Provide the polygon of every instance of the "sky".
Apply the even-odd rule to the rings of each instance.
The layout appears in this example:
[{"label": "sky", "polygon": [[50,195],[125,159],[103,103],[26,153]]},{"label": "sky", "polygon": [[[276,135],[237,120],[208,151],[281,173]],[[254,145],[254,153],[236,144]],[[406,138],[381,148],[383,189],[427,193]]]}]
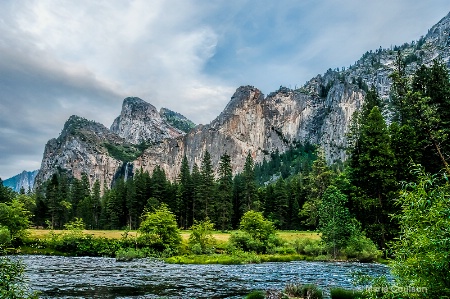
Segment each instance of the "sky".
[{"label": "sky", "polygon": [[0,178],[5,179],[26,170],[39,169],[46,141],[58,136],[66,120],[74,114],[99,122],[109,127],[120,112],[123,99],[129,96],[139,97],[158,108],[165,107],[183,114],[198,124],[211,122],[224,108],[237,88],[243,85],[254,85],[266,95],[282,86],[293,88],[302,86],[305,82],[330,68],[347,67],[360,58],[366,51],[398,45],[418,39],[450,11],[449,0],[412,1],[408,0],[314,0],[133,0],[74,1],[68,0],[0,0]]}]

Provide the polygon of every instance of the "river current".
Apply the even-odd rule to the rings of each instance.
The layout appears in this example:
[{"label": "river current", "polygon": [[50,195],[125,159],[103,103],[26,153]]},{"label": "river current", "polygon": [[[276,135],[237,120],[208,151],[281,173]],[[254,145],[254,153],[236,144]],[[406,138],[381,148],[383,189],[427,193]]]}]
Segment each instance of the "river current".
[{"label": "river current", "polygon": [[282,289],[288,282],[315,283],[325,290],[336,286],[348,288],[352,288],[350,272],[357,271],[376,276],[390,273],[386,266],[378,264],[309,262],[268,263],[241,265],[186,265],[168,264],[161,261],[146,259],[135,260],[130,262],[117,262],[112,258],[82,257],[30,256],[20,256],[26,266],[26,273],[30,288],[39,291],[41,298],[180,298],[242,298],[251,291],[257,289]]}]

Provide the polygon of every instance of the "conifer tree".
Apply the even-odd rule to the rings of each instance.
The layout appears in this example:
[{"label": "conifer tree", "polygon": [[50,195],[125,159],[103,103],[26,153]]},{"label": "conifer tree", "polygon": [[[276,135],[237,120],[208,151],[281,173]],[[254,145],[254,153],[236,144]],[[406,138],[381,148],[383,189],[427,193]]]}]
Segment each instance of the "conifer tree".
[{"label": "conifer tree", "polygon": [[241,208],[243,213],[253,209],[259,205],[256,202],[257,187],[256,185],[254,169],[254,162],[250,152],[248,152],[244,166],[244,169],[242,174],[244,186],[243,184],[243,193],[242,206]]},{"label": "conifer tree", "polygon": [[353,211],[361,222],[368,235],[368,237],[377,242],[380,247],[384,248],[387,241],[395,231],[395,226],[391,226],[388,214],[393,212],[393,201],[394,193],[397,188],[395,182],[395,175],[393,167],[394,163],[394,156],[390,146],[390,136],[385,122],[378,107],[375,106],[370,113],[361,126],[360,137],[358,141],[359,145],[359,151],[352,154],[350,161],[351,170],[350,175],[352,184],[357,188],[352,200]]},{"label": "conifer tree", "polygon": [[233,185],[233,181],[231,163],[231,157],[226,153],[221,156],[219,164],[218,193],[218,199],[216,207],[217,222],[217,227],[223,230],[231,229],[232,211]]},{"label": "conifer tree", "polygon": [[215,188],[214,181],[214,176],[211,159],[210,152],[206,151],[202,160],[200,171],[201,175],[201,185],[199,197],[200,202],[201,206],[199,211],[201,216],[200,220],[205,220],[211,214],[214,209],[214,186]]},{"label": "conifer tree", "polygon": [[305,225],[315,229],[318,225],[319,209],[321,202],[322,195],[331,183],[333,176],[333,172],[328,166],[325,159],[325,153],[319,149],[317,159],[313,163],[311,171],[308,176],[307,181],[306,190],[307,194],[307,198],[300,211],[299,216],[304,219],[303,222]]},{"label": "conifer tree", "polygon": [[201,217],[201,197],[202,193],[201,190],[202,176],[199,169],[197,164],[195,162],[194,164],[191,177],[192,181],[193,191],[192,197],[193,195],[192,202],[192,214],[191,223],[194,223],[195,220],[200,221]]},{"label": "conifer tree", "polygon": [[184,228],[187,228],[193,225],[192,218],[193,191],[191,175],[188,162],[186,155],[183,158],[178,179],[177,201],[180,208],[180,214],[178,215],[179,221],[179,225]]}]

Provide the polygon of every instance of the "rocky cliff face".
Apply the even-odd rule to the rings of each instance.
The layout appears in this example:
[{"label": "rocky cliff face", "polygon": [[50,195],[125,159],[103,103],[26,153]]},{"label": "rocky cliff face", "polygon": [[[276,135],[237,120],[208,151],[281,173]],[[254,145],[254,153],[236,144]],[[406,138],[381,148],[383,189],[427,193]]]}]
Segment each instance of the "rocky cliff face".
[{"label": "rocky cliff face", "polygon": [[76,116],[71,116],[64,126],[63,130],[58,138],[49,140],[45,147],[44,154],[40,169],[36,179],[36,184],[38,185],[47,180],[57,171],[61,171],[66,173],[70,176],[80,179],[82,174],[86,173],[91,183],[97,180],[108,185],[110,185],[117,171],[121,168],[124,163],[115,157],[109,152],[108,147],[112,148],[126,144],[125,140],[102,125],[98,123]]},{"label": "rocky cliff face", "polygon": [[162,118],[160,114],[155,107],[139,98],[134,97],[130,97],[123,100],[122,110],[120,116],[116,118],[111,127],[111,131],[123,138],[128,142],[134,144],[138,144],[143,142],[150,143],[156,143],[161,141],[166,138],[175,138],[180,136],[184,133],[182,131],[170,125],[166,120]]},{"label": "rocky cliff face", "polygon": [[3,181],[3,185],[12,189],[16,192],[19,192],[22,188],[26,191],[33,188],[34,184],[35,178],[38,172],[38,170],[34,170],[36,171],[24,171],[21,173],[17,175]]},{"label": "rocky cliff face", "polygon": [[[221,155],[227,153],[231,156],[234,174],[242,170],[246,156],[249,151],[256,161],[262,161],[264,156],[277,149],[282,152],[295,142],[308,142],[322,146],[329,163],[346,160],[346,136],[353,113],[359,109],[363,103],[367,86],[374,86],[383,98],[388,102],[392,82],[389,77],[394,67],[397,50],[401,50],[410,73],[422,63],[428,64],[438,56],[449,65],[450,49],[450,13],[436,25],[431,28],[426,36],[415,42],[390,49],[382,49],[365,53],[355,64],[344,70],[328,70],[325,74],[316,76],[296,91],[283,87],[265,97],[257,88],[250,86],[239,87],[222,113],[208,125],[200,125],[185,133],[169,124],[167,115],[173,115],[164,110],[159,113],[154,107],[138,98],[128,98],[124,100],[121,113],[109,130],[100,124],[75,117],[71,117],[58,138],[49,141],[45,150],[42,165],[37,178],[38,183],[48,179],[58,168],[80,178],[82,172],[87,173],[92,183],[96,179],[109,185],[119,175],[132,175],[132,169],[141,168],[151,172],[157,164],[165,170],[170,179],[177,178],[183,156],[186,155],[191,165],[200,163],[206,151],[210,152],[213,164],[216,169]],[[146,149],[142,148],[142,142],[152,145]],[[389,119],[391,113],[387,110],[384,115]]]},{"label": "rocky cliff face", "polygon": [[[346,143],[345,135],[353,112],[359,108],[364,97],[364,92],[352,85],[346,84],[337,84],[330,91],[326,97],[320,98],[317,93],[310,95],[303,92],[282,88],[266,97],[256,88],[248,86],[238,88],[223,112],[213,121],[209,125],[199,126],[181,138],[164,140],[161,144],[149,148],[134,163],[135,167],[150,171],[157,165],[161,166],[172,180],[177,177],[183,156],[186,155],[192,167],[194,163],[200,164],[205,152],[208,151],[211,155],[213,166],[217,169],[221,154],[228,153],[232,158],[232,164],[234,173],[242,171],[247,153],[250,152],[255,161],[261,162],[264,156],[277,149],[282,152],[296,142],[309,142],[323,145],[329,159],[333,161],[346,159],[344,150]],[[322,78],[318,76],[315,80],[317,87],[322,82]]]}]

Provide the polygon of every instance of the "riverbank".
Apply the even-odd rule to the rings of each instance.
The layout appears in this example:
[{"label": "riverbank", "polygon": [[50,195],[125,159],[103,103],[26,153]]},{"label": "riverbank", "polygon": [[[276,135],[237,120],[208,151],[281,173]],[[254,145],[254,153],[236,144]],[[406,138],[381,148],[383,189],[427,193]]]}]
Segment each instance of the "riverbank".
[{"label": "riverbank", "polygon": [[276,235],[282,240],[282,244],[263,254],[230,249],[228,242],[232,232],[214,232],[212,235],[215,241],[214,250],[209,254],[195,254],[189,250],[188,241],[191,231],[181,231],[182,244],[177,252],[158,251],[150,248],[146,248],[144,244],[139,244],[136,231],[125,231],[87,230],[79,231],[30,229],[27,236],[17,248],[10,249],[10,253],[25,255],[76,256],[109,257],[115,257],[119,260],[128,261],[136,258],[149,257],[159,258],[170,264],[242,264],[272,262],[310,261],[349,261],[370,262],[374,261],[385,263],[385,261],[378,258],[363,256],[339,256],[337,260],[326,254],[320,240],[320,236],[317,232],[299,231],[277,231]]}]

